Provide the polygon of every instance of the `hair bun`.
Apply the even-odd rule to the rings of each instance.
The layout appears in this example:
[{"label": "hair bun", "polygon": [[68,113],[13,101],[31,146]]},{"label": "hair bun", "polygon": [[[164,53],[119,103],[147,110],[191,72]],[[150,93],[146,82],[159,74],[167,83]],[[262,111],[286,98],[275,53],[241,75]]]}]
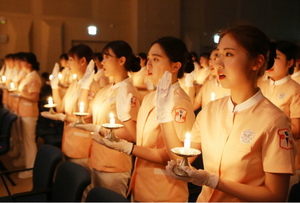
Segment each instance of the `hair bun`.
[{"label": "hair bun", "polygon": [[133,72],[137,72],[141,69],[140,62],[140,58],[133,55],[131,59],[132,61],[132,65],[131,63],[130,70]]},{"label": "hair bun", "polygon": [[273,67],[275,58],[276,58],[276,46],[274,42],[270,42],[269,45],[269,53],[267,66],[266,70],[268,70]]}]

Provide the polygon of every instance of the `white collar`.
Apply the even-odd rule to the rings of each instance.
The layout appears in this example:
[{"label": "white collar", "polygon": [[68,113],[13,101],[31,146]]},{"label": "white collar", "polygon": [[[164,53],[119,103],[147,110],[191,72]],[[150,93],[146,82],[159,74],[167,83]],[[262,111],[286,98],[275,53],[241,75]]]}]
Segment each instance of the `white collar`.
[{"label": "white collar", "polygon": [[296,72],[291,76],[293,78],[299,76],[300,74],[300,70]]},{"label": "white collar", "polygon": [[265,97],[263,95],[260,89],[257,93],[247,100],[242,103],[235,106],[233,104],[230,97],[228,97],[228,109],[232,112],[236,113],[244,110],[251,107],[256,104],[262,99]]},{"label": "white collar", "polygon": [[180,87],[180,85],[178,81],[176,82],[172,85],[172,87],[174,90]]},{"label": "white collar", "polygon": [[274,85],[275,86],[283,84],[288,81],[291,77],[288,75],[287,76],[279,80],[275,81],[273,81],[270,77],[270,85]]},{"label": "white collar", "polygon": [[121,85],[126,84],[129,82],[130,82],[130,78],[128,77],[122,81],[115,84],[113,85],[112,83],[111,89],[115,89],[120,87]]}]

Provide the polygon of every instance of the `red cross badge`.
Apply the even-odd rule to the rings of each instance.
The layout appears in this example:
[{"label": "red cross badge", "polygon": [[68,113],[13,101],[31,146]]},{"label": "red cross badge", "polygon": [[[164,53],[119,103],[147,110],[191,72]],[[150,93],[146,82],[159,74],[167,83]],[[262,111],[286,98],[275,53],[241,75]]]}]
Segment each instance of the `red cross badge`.
[{"label": "red cross badge", "polygon": [[278,132],[279,138],[280,136],[279,142],[279,146],[284,149],[289,150],[293,148],[292,145],[291,133],[290,133],[288,129],[279,129]]},{"label": "red cross badge", "polygon": [[183,108],[176,108],[175,111],[175,121],[179,123],[183,123],[186,122],[187,110]]}]

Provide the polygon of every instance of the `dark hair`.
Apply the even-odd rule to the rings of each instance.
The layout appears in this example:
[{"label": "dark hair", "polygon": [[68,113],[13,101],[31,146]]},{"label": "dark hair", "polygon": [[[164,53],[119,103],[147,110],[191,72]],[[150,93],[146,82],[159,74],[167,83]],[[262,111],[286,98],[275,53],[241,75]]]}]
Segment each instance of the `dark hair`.
[{"label": "dark hair", "polygon": [[72,57],[77,56],[78,59],[80,59],[84,57],[86,60],[87,65],[93,57],[94,55],[92,49],[87,45],[83,44],[79,44],[75,46],[74,46],[69,50],[68,55],[68,56]]},{"label": "dark hair", "polygon": [[68,60],[68,58],[69,58],[67,53],[62,53],[64,54],[61,54],[59,58],[62,59]]},{"label": "dark hair", "polygon": [[51,75],[47,72],[43,72],[41,75],[41,76],[44,80],[49,81],[49,75]]},{"label": "dark hair", "polygon": [[7,54],[4,58],[5,60],[12,59],[13,59],[13,55],[15,54],[9,53],[11,54]]},{"label": "dark hair", "polygon": [[259,29],[251,25],[239,25],[234,27],[223,30],[220,34],[219,33],[220,37],[219,43],[223,37],[228,34],[229,34],[245,49],[248,54],[249,58],[256,58],[259,54],[263,55],[265,59],[265,63],[262,67],[258,72],[258,77],[262,76],[263,75],[265,70],[269,69],[273,66],[274,60],[276,56],[276,50],[274,46],[269,40],[267,36]]},{"label": "dark hair", "polygon": [[187,63],[192,63],[193,66],[193,62],[189,61],[188,60],[188,51],[186,46],[184,42],[181,40],[177,38],[169,36],[166,37],[163,37],[155,41],[151,44],[151,46],[157,43],[158,44],[159,44],[164,51],[167,56],[171,62],[180,62],[181,64],[181,66],[178,72],[178,78],[182,78],[184,74]]},{"label": "dark hair", "polygon": [[132,49],[128,43],[122,40],[115,40],[117,41],[112,41],[110,42],[103,48],[102,53],[103,55],[107,55],[108,54],[108,50],[111,49],[116,56],[118,58],[125,57],[126,59],[124,66],[127,71],[138,72],[141,68],[140,63],[140,59],[134,55]]},{"label": "dark hair", "polygon": [[26,54],[25,52],[19,52],[12,54],[12,59],[15,60],[24,60],[24,58]]},{"label": "dark hair", "polygon": [[294,70],[294,67],[296,63],[297,51],[297,47],[294,43],[287,41],[282,40],[280,41],[275,42],[276,48],[278,50],[283,53],[286,57],[287,61],[292,60],[293,58],[294,62],[288,70],[289,74],[293,74]]},{"label": "dark hair", "polygon": [[25,61],[30,64],[31,64],[33,70],[39,71],[37,70],[41,69],[39,67],[39,62],[38,62],[35,54],[31,52],[28,52],[24,53],[20,52],[18,53],[22,55],[22,59],[20,58],[21,60]]},{"label": "dark hair", "polygon": [[196,52],[191,52],[189,53],[193,59],[195,56],[195,60],[194,61],[198,62],[198,56]]},{"label": "dark hair", "polygon": [[186,66],[184,70],[185,73],[191,73],[194,69],[195,68],[194,65],[194,60],[192,59],[193,57],[193,55],[189,53],[188,56],[188,58]]},{"label": "dark hair", "polygon": [[147,54],[143,52],[141,52],[136,55],[138,56],[144,60],[146,60],[145,64],[147,64],[148,59],[147,58]]},{"label": "dark hair", "polygon": [[101,62],[103,60],[103,56],[101,52],[96,52],[98,53],[94,53],[94,59],[97,59]]},{"label": "dark hair", "polygon": [[138,56],[145,60],[146,59],[147,61],[147,54],[143,52],[141,52],[137,54]]}]

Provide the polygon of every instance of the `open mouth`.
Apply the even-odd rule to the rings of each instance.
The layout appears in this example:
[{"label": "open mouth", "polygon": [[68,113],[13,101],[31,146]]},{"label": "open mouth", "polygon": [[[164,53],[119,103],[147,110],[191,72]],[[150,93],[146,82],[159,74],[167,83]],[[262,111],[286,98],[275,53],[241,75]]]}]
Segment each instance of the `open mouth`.
[{"label": "open mouth", "polygon": [[270,72],[274,71],[274,69],[272,68],[266,71]]},{"label": "open mouth", "polygon": [[224,79],[225,77],[226,79],[226,74],[225,76],[222,72],[218,71],[219,79],[220,80]]},{"label": "open mouth", "polygon": [[148,76],[151,76],[152,74],[152,72],[148,71]]}]

